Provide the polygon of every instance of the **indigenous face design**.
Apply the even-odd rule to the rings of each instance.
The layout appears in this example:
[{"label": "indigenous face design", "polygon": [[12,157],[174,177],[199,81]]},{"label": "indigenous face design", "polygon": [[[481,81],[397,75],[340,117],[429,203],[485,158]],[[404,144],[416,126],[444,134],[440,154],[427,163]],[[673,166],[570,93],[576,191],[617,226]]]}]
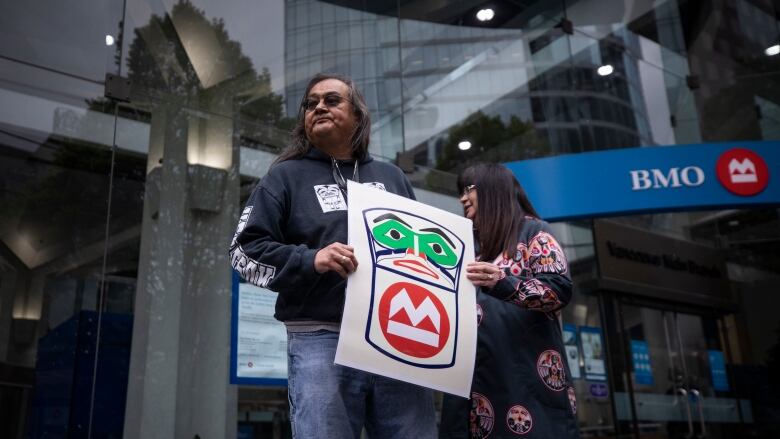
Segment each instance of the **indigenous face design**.
[{"label": "indigenous face design", "polygon": [[370,231],[372,247],[377,265],[397,272],[402,275],[407,276],[440,286],[451,290],[455,290],[455,280],[462,260],[463,244],[455,235],[448,230],[430,221],[405,212],[378,209],[365,213],[366,225]]},{"label": "indigenous face design", "polygon": [[368,343],[387,356],[410,365],[428,368],[451,367],[455,360],[458,319],[458,284],[465,247],[463,242],[448,229],[432,221],[409,212],[383,208],[363,210],[363,217],[372,258],[372,306],[376,306],[376,313],[372,313],[368,319],[366,339]]},{"label": "indigenous face design", "polygon": [[317,185],[314,187],[317,196],[324,213],[337,210],[346,210],[346,204],[337,185]]},{"label": "indigenous face design", "polygon": [[535,273],[564,273],[567,269],[567,262],[562,248],[551,234],[544,232],[539,232],[531,241],[528,250],[530,255],[529,262],[531,270]]},{"label": "indigenous face design", "polygon": [[524,307],[536,309],[545,312],[550,312],[560,308],[561,303],[556,293],[539,280],[533,278],[522,283],[516,293],[510,300]]},{"label": "indigenous face design", "polygon": [[564,389],[566,382],[566,375],[561,354],[554,350],[547,350],[541,353],[537,361],[537,371],[544,384],[553,391],[560,391]]},{"label": "indigenous face design", "polygon": [[486,438],[492,431],[495,421],[495,414],[491,403],[486,397],[473,391],[471,400],[472,404],[470,415],[470,438],[481,439]]},{"label": "indigenous face design", "polygon": [[526,434],[532,429],[533,425],[532,417],[529,411],[524,407],[520,405],[515,405],[508,410],[507,417],[507,427],[513,432],[517,434]]}]

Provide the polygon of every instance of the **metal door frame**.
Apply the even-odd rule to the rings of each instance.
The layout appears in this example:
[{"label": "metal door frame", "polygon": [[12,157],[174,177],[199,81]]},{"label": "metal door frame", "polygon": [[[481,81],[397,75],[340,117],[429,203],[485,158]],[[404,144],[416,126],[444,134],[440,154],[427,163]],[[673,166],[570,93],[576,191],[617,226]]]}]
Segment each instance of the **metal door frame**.
[{"label": "metal door frame", "polygon": [[[602,326],[605,331],[605,341],[608,376],[608,381],[611,391],[612,406],[616,432],[619,436],[619,424],[614,391],[623,387],[623,373],[629,374],[631,369],[632,355],[630,351],[623,316],[623,305],[650,308],[664,313],[664,327],[669,331],[666,313],[671,313],[675,318],[674,329],[677,334],[682,364],[684,365],[683,349],[676,319],[679,314],[687,314],[706,319],[715,319],[718,327],[718,334],[725,343],[722,347],[727,363],[732,355],[724,330],[723,319],[725,315],[738,312],[737,311],[691,304],[687,302],[676,302],[628,294],[624,292],[602,290],[598,292],[601,310]],[[628,393],[631,417],[630,430],[623,432],[639,439],[640,432],[636,406],[634,384],[632,379],[626,379],[624,391]],[[739,422],[744,424],[744,418],[740,405],[737,403]],[[691,422],[695,424],[696,416],[689,401],[688,406],[691,411]],[[684,380],[689,380],[689,375],[685,367],[683,370]],[[699,422],[704,423],[703,413],[699,413]],[[730,382],[734,383],[733,377],[729,376]],[[737,393],[732,384],[732,392]],[[702,430],[706,433],[708,425]],[[696,405],[701,409],[701,404]]]}]

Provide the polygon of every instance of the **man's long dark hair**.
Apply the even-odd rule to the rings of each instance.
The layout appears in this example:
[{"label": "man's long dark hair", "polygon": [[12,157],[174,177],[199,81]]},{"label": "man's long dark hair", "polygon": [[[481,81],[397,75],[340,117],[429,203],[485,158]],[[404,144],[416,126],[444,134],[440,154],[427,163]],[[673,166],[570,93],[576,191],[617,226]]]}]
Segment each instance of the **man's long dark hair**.
[{"label": "man's long dark hair", "polygon": [[310,80],[304,92],[298,112],[296,124],[291,134],[291,143],[280,154],[273,164],[302,157],[308,153],[313,146],[307,138],[305,128],[305,112],[303,105],[313,87],[318,83],[328,79],[336,79],[347,85],[350,94],[346,97],[351,104],[356,121],[355,130],[351,139],[352,157],[359,160],[364,158],[367,154],[370,138],[371,122],[369,112],[364,98],[355,85],[353,80],[345,75],[333,73],[319,73]]},{"label": "man's long dark hair", "polygon": [[484,261],[492,261],[503,253],[513,257],[515,252],[519,233],[525,216],[539,217],[519,182],[507,168],[498,164],[483,163],[471,166],[463,171],[458,178],[458,191],[462,194],[465,187],[474,184],[477,195],[477,210],[474,221],[479,247],[480,259]]}]

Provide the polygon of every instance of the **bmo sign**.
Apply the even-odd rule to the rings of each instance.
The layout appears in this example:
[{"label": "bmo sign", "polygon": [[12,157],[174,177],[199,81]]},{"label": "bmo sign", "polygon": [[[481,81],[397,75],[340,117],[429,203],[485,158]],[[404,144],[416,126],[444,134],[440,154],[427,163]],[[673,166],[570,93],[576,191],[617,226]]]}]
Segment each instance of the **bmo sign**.
[{"label": "bmo sign", "polygon": [[680,145],[661,147],[630,148],[575,154],[516,162],[506,164],[522,184],[540,215],[550,221],[654,212],[780,205],[780,142],[733,142],[727,143]]},{"label": "bmo sign", "polygon": [[726,189],[734,194],[742,196],[753,196],[763,191],[767,186],[769,182],[769,169],[762,157],[751,150],[742,148],[734,148],[723,153],[720,157],[717,162],[716,168],[719,181]]},{"label": "bmo sign", "polygon": [[700,168],[696,166],[688,166],[681,169],[674,167],[665,171],[660,169],[640,170],[631,170],[632,190],[640,190],[666,188],[675,188],[685,186],[693,187],[698,186],[704,183],[705,177],[704,171]]},{"label": "bmo sign", "polygon": [[[714,172],[719,181],[728,191],[741,196],[752,196],[758,194],[766,188],[769,180],[769,173],[768,168],[762,157],[751,150],[743,148],[732,148],[719,156]],[[701,186],[705,181],[705,172],[700,166],[690,165],[681,168],[673,167],[666,170],[658,169],[642,169],[629,171],[631,178],[631,187],[633,191],[642,190]]]}]

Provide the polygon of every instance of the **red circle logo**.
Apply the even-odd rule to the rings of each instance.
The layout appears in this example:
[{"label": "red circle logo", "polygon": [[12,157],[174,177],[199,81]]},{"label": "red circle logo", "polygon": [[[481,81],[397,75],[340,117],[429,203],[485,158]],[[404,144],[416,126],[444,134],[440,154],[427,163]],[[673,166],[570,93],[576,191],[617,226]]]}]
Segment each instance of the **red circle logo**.
[{"label": "red circle logo", "polygon": [[387,341],[397,350],[407,355],[419,358],[429,358],[439,353],[445,346],[450,333],[450,321],[444,306],[438,297],[421,286],[405,282],[399,282],[389,286],[384,293],[380,301],[378,310],[381,329]]},{"label": "red circle logo", "polygon": [[757,154],[751,150],[743,148],[733,148],[723,153],[719,158],[716,165],[717,174],[720,182],[727,190],[737,195],[744,196],[750,196],[758,194],[765,189],[768,184],[769,178],[769,173],[768,168],[764,160]]}]

